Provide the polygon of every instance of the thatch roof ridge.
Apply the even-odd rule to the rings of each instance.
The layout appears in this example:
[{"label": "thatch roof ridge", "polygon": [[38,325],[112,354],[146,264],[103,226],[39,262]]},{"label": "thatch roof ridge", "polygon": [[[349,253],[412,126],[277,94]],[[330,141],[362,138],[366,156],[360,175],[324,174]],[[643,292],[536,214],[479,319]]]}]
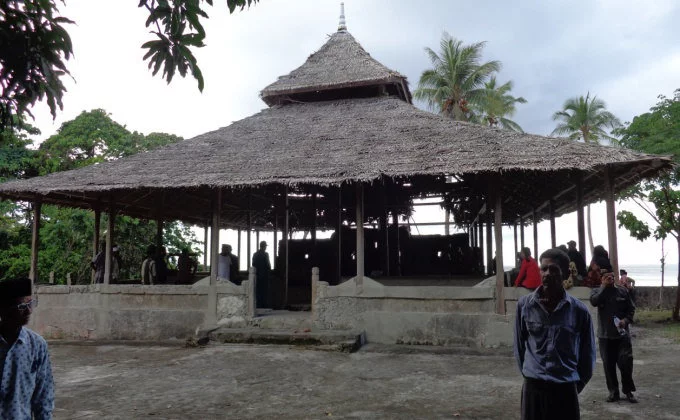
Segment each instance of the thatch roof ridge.
[{"label": "thatch roof ridge", "polygon": [[305,63],[288,74],[280,77],[273,83],[264,88],[259,95],[266,101],[270,97],[302,92],[341,88],[381,83],[405,81],[405,76],[388,68],[373,58],[349,32],[341,30],[331,35],[326,43],[317,51],[309,56]]},{"label": "thatch roof ridge", "polygon": [[372,182],[384,176],[391,177],[418,175],[465,174],[516,171],[553,172],[567,170],[595,171],[607,165],[653,162],[658,166],[670,165],[670,158],[634,152],[623,148],[580,143],[565,139],[526,134],[455,121],[421,110],[395,97],[379,97],[276,106],[217,130],[152,151],[109,162],[46,176],[0,184],[0,193],[30,192],[43,195],[56,191],[105,191],[144,188],[240,187],[273,184],[305,184],[334,185],[352,181]]}]

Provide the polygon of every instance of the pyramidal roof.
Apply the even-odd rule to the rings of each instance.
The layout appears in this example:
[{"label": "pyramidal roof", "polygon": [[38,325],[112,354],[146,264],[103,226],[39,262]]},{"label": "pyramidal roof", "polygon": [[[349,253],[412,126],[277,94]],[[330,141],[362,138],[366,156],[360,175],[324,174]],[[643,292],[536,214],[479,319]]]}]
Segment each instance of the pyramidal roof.
[{"label": "pyramidal roof", "polygon": [[296,99],[296,95],[307,93],[336,91],[343,89],[366,87],[384,87],[389,88],[404,99],[410,102],[410,94],[406,82],[406,77],[395,71],[388,68],[370,56],[351,34],[347,31],[342,12],[339,28],[318,51],[312,54],[304,64],[286,75],[282,76],[275,82],[264,88],[261,92],[261,98],[269,105],[280,103],[282,98]]}]

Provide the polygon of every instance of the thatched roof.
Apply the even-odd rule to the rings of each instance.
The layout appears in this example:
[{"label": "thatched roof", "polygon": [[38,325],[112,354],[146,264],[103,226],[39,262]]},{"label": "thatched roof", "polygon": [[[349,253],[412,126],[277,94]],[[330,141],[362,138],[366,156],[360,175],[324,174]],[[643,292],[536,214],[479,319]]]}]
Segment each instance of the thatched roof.
[{"label": "thatched roof", "polygon": [[262,99],[270,105],[280,102],[282,98],[295,98],[295,95],[321,91],[330,91],[367,86],[395,85],[404,99],[410,100],[410,94],[406,85],[406,77],[386,67],[371,57],[349,32],[340,30],[329,37],[328,41],[316,52],[310,56],[304,64],[287,75],[279,77],[277,81],[264,88],[261,92]]},{"label": "thatched roof", "polygon": [[[110,162],[36,178],[0,184],[0,195],[17,199],[41,198],[45,201],[84,207],[114,199],[128,213],[141,216],[159,214],[191,221],[208,220],[214,188],[225,188],[237,194],[247,187],[261,190],[263,208],[267,208],[266,197],[275,185],[328,186],[357,182],[371,183],[383,179],[392,179],[399,188],[408,179],[415,195],[431,191],[443,192],[458,190],[462,195],[484,197],[488,192],[490,175],[500,175],[494,187],[506,197],[506,220],[512,220],[560,193],[557,202],[558,214],[572,210],[575,203],[569,190],[578,174],[586,176],[586,201],[600,200],[604,192],[603,171],[608,166],[615,178],[618,191],[671,165],[671,158],[638,153],[622,148],[579,143],[570,140],[519,133],[451,120],[420,110],[396,97],[379,97],[275,106],[223,128],[153,151]],[[235,210],[245,208],[242,199],[235,195],[231,201]],[[446,184],[444,175],[459,175],[459,184]],[[467,212],[473,212],[475,204],[470,201]],[[157,194],[164,190],[162,206]]]}]

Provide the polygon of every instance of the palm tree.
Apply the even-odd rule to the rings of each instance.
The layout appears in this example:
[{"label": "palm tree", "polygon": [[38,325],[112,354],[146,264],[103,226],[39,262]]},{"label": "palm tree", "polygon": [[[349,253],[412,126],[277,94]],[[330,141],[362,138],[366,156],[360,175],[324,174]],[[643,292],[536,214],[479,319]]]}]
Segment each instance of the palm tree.
[{"label": "palm tree", "polygon": [[[620,120],[607,110],[605,102],[594,95],[591,99],[589,91],[584,99],[583,95],[576,98],[571,98],[564,102],[562,111],[558,111],[553,114],[553,120],[559,122],[556,128],[553,130],[552,135],[565,135],[574,140],[582,140],[586,143],[594,142],[599,143],[603,138],[611,141],[615,139],[609,135],[605,129],[613,129],[622,126]],[[592,236],[591,215],[590,204],[587,207],[587,219],[589,243],[591,254],[594,246]]]},{"label": "palm tree", "polygon": [[439,54],[429,48],[425,49],[432,63],[433,68],[423,72],[413,96],[417,99],[426,101],[430,108],[455,120],[464,121],[474,120],[474,115],[471,105],[479,102],[485,91],[484,84],[493,74],[501,69],[501,63],[497,61],[491,61],[480,64],[481,55],[485,42],[463,45],[462,41],[455,39],[445,32],[439,45],[441,50]]},{"label": "palm tree", "polygon": [[492,76],[489,81],[485,83],[485,89],[480,99],[479,104],[475,106],[479,123],[493,127],[499,126],[502,128],[519,132],[523,132],[522,128],[515,122],[507,118],[513,116],[516,111],[516,104],[521,103],[527,103],[526,99],[522,97],[514,97],[510,93],[513,87],[513,82],[509,81],[498,87],[496,77]]},{"label": "palm tree", "polygon": [[581,96],[577,98],[570,98],[565,102],[561,111],[558,111],[553,114],[553,120],[560,122],[553,131],[551,135],[566,135],[570,138],[576,140],[582,140],[587,143],[591,142],[598,143],[601,139],[616,140],[607,133],[606,128],[612,129],[622,126],[620,120],[607,110],[605,102],[595,96],[591,98],[589,92],[585,98]]}]

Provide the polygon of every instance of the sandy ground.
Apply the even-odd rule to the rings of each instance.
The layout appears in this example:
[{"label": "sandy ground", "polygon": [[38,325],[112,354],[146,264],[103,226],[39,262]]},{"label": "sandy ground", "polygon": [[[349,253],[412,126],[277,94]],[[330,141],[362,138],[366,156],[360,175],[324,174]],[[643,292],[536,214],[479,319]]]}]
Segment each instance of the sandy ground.
[{"label": "sandy ground", "polygon": [[[439,348],[423,348],[371,345],[352,355],[281,346],[241,345],[212,345],[202,348],[118,345],[72,345],[53,343],[51,352],[57,386],[55,419],[251,419],[258,418],[295,419],[348,418],[392,419],[441,418],[464,419],[518,419],[521,378],[508,349],[476,355]],[[680,346],[660,337],[654,330],[637,328],[635,342],[635,377],[640,403],[636,405],[627,402],[605,403],[606,388],[599,360],[594,378],[580,396],[582,419],[680,419]]]}]

